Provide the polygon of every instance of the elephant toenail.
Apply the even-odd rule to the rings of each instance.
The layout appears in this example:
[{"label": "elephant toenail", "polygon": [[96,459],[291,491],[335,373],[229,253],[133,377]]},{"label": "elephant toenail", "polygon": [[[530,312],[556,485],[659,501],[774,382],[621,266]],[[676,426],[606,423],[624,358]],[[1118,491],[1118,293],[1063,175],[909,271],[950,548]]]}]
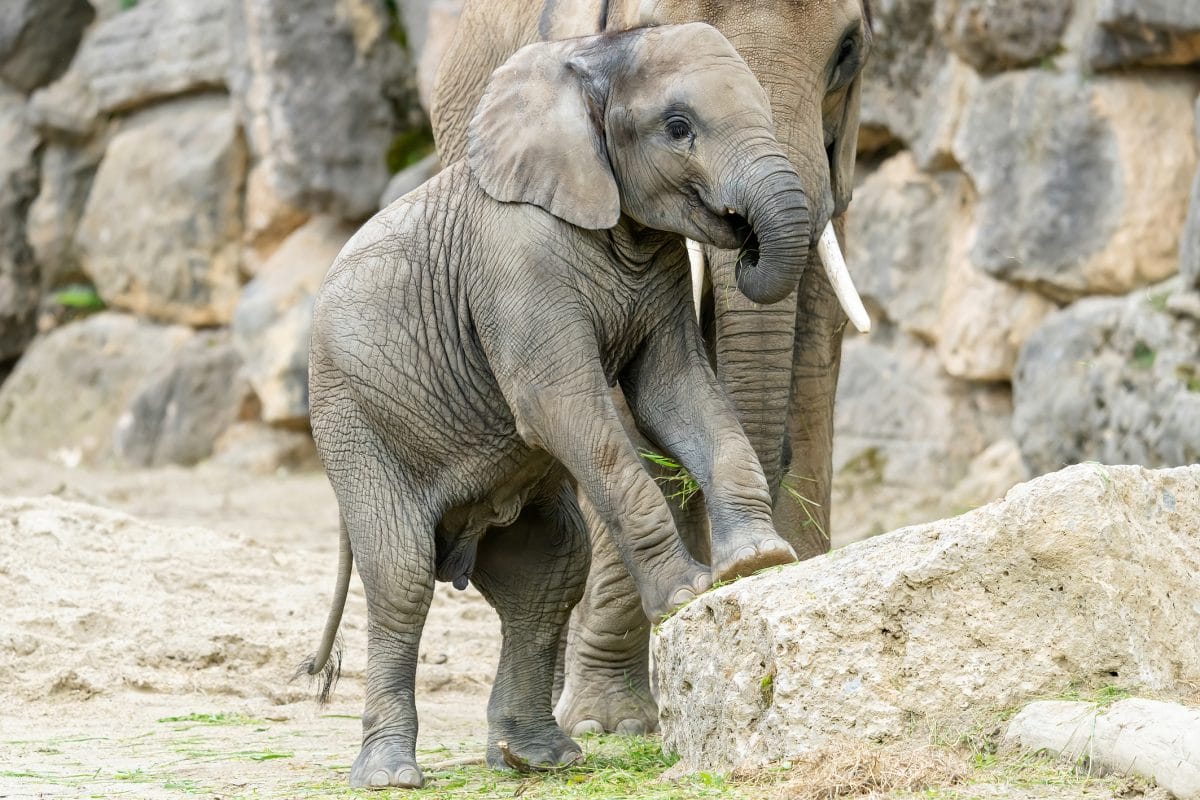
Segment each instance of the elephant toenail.
[{"label": "elephant toenail", "polygon": [[696,592],[688,588],[680,588],[671,597],[670,603],[672,607],[680,606],[691,601],[697,596]]},{"label": "elephant toenail", "polygon": [[411,767],[400,770],[397,776],[396,785],[405,788],[421,788],[423,785],[423,777],[417,769]]},{"label": "elephant toenail", "polygon": [[581,720],[573,726],[571,733],[572,737],[588,734],[597,734],[604,733],[604,727],[598,720]]},{"label": "elephant toenail", "polygon": [[383,768],[372,773],[368,781],[368,785],[372,787],[385,787],[389,785],[390,779],[389,773]]},{"label": "elephant toenail", "polygon": [[615,732],[619,734],[632,736],[635,735],[646,735],[646,725],[641,720],[633,719],[623,719],[616,727]]}]

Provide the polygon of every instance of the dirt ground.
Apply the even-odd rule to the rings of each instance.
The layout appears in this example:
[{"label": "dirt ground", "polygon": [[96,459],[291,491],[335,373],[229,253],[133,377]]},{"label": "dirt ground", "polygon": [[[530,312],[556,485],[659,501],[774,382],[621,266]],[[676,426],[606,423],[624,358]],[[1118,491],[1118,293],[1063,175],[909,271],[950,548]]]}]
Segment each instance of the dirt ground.
[{"label": "dirt ground", "polygon": [[[288,798],[408,796],[406,792],[374,794],[347,790],[348,767],[358,752],[365,657],[366,610],[360,582],[355,577],[342,626],[345,649],[342,679],[328,707],[316,706],[304,681],[291,681],[297,663],[315,648],[327,612],[336,564],[337,509],[322,473],[256,475],[214,467],[103,471],[0,456],[0,798]],[[442,768],[422,797],[637,797],[670,798],[823,796],[863,782],[860,765],[819,784],[803,773],[791,784],[786,773],[771,777],[775,791],[757,783],[730,785],[708,775],[692,776],[687,784],[657,782],[666,764],[653,740],[605,760],[603,740],[583,743],[594,775],[562,776],[555,784],[537,786],[475,768],[452,767],[454,759],[482,755],[486,733],[485,708],[498,652],[499,626],[494,612],[472,588],[462,593],[440,583],[424,634],[418,671],[419,757],[426,770]],[[1115,798],[1144,795],[1141,788],[1085,779],[1044,764],[1035,769],[979,763],[966,787],[878,793],[868,783],[849,793],[909,797]],[[649,767],[632,768],[634,754],[648,746]]]},{"label": "dirt ground", "polygon": [[[331,784],[341,787],[358,748],[365,659],[365,604],[355,577],[341,631],[346,644],[342,679],[328,707],[317,707],[303,680],[290,682],[297,663],[316,646],[328,606],[336,567],[337,510],[323,474],[256,476],[210,468],[107,472],[78,469],[23,459],[0,458],[0,678],[5,706],[0,711],[0,797],[315,796]],[[424,634],[417,691],[424,762],[483,753],[487,697],[498,652],[499,625],[493,611],[472,588],[460,593],[441,583]],[[11,501],[50,494],[64,503]]]}]

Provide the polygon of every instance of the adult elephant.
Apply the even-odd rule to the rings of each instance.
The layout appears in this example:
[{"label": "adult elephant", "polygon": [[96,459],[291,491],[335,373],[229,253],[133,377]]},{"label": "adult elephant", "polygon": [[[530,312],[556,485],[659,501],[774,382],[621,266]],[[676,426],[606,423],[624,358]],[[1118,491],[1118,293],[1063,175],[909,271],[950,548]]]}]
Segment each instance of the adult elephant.
[{"label": "adult elephant", "polygon": [[[858,130],[861,74],[871,43],[868,0],[467,0],[455,38],[443,59],[432,99],[433,132],[444,164],[467,155],[467,126],[492,71],[517,49],[529,43],[658,24],[703,21],[715,26],[730,40],[767,91],[779,140],[801,179],[810,209],[813,239],[803,276],[797,291],[774,305],[756,305],[734,290],[735,254],[708,251],[709,278],[701,303],[706,336],[718,375],[760,460],[772,492],[776,527],[803,559],[829,550],[833,407],[847,307],[862,313],[852,286],[826,273],[841,260],[831,221],[838,227],[851,197]],[[593,567],[570,635],[564,683],[555,715],[572,735],[590,731],[645,732],[655,728],[658,714],[651,695],[648,659],[649,624],[642,613],[637,592],[607,536],[597,534],[598,523],[592,513]],[[707,552],[704,521],[694,516],[683,528],[699,558]]]}]

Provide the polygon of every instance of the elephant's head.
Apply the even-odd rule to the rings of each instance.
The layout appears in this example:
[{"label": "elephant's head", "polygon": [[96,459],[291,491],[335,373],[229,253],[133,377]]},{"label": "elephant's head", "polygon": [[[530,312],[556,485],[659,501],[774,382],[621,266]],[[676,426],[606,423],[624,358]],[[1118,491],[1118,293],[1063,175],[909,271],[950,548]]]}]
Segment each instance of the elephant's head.
[{"label": "elephant's head", "polygon": [[869,0],[744,0],[740,2],[714,2],[710,0],[610,0],[606,11],[609,30],[699,20],[715,26],[729,39],[768,91],[779,135],[810,199],[811,222],[814,232],[822,232],[820,253],[832,285],[846,311],[860,329],[870,326],[850,281],[829,222],[847,209],[852,192],[859,122],[861,74],[871,43]]},{"label": "elephant's head", "polygon": [[[532,203],[577,226],[594,230],[615,227],[622,213],[645,227],[674,232],[704,244],[740,252],[735,265],[736,285],[749,300],[774,304],[796,290],[810,248],[810,199],[776,137],[768,96],[732,45],[709,24],[692,23],[535,44],[522,48],[495,72],[468,130],[470,166],[482,188],[500,201]],[[828,202],[818,200],[819,214],[829,216]]]}]

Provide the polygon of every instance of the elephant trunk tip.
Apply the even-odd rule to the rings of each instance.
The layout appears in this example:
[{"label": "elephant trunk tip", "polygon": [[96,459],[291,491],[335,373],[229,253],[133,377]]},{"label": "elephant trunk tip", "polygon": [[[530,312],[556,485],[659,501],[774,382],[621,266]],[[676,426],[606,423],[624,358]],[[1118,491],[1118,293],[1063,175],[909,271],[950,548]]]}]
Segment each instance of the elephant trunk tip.
[{"label": "elephant trunk tip", "polygon": [[744,296],[756,303],[769,304],[780,302],[796,290],[808,260],[810,240],[810,215],[809,200],[804,191],[799,177],[787,162],[771,160],[766,175],[756,174],[757,181],[738,202],[738,213],[727,216],[742,246],[739,252],[735,272],[738,288]]},{"label": "elephant trunk tip", "polygon": [[320,653],[314,653],[304,660],[298,667],[291,680],[294,681],[303,676],[309,678],[311,684],[315,684],[316,692],[316,699],[319,705],[326,705],[340,677],[342,664],[342,639],[339,633],[333,644],[331,651],[324,654],[323,660]]}]

